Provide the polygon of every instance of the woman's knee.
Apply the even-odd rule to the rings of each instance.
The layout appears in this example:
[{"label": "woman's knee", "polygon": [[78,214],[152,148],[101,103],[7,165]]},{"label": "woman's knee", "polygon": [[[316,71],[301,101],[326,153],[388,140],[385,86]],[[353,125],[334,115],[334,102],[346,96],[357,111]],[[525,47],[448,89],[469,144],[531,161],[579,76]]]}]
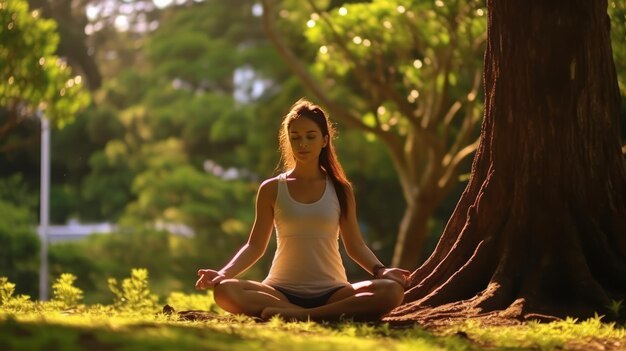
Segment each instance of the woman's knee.
[{"label": "woman's knee", "polygon": [[403,302],[404,296],[404,288],[398,283],[392,280],[386,279],[380,279],[376,281],[375,294],[386,304],[390,310],[398,306]]},{"label": "woman's knee", "polygon": [[227,279],[222,281],[214,287],[214,298],[216,303],[221,307],[227,310],[233,309],[231,306],[236,305],[236,301],[237,293],[240,289],[240,282],[236,279]]}]

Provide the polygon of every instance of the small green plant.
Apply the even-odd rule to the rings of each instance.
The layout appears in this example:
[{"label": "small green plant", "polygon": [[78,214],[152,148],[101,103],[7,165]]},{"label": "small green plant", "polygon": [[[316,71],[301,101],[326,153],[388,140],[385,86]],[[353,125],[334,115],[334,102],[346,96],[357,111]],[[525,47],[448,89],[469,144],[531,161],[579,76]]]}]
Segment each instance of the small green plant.
[{"label": "small green plant", "polygon": [[15,284],[12,283],[8,281],[8,278],[4,277],[0,277],[0,305],[5,305],[9,303],[15,290]]},{"label": "small green plant", "polygon": [[133,310],[137,311],[154,310],[157,306],[158,299],[157,295],[150,292],[148,285],[148,269],[132,269],[130,278],[126,278],[121,282],[121,287],[115,278],[109,278],[108,281],[109,288],[115,296],[114,305],[123,310]]},{"label": "small green plant", "polygon": [[53,301],[60,303],[64,308],[74,307],[79,304],[83,297],[83,291],[79,288],[74,286],[73,284],[76,278],[73,274],[69,273],[63,273],[55,282],[52,286],[53,292]]},{"label": "small green plant", "polygon": [[30,300],[30,296],[24,295],[13,296],[15,289],[15,284],[10,282],[7,277],[0,277],[0,307],[5,310],[20,311],[26,311],[31,310],[34,306],[33,302]]},{"label": "small green plant", "polygon": [[623,300],[611,300],[611,302],[609,306],[607,306],[610,313],[615,317],[619,317],[623,308]]}]

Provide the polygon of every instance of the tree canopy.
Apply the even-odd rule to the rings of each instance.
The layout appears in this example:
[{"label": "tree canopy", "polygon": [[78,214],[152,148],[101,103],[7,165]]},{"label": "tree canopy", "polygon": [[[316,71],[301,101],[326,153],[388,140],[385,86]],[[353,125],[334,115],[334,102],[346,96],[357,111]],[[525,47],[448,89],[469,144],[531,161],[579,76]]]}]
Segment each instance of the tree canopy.
[{"label": "tree canopy", "polygon": [[3,63],[0,67],[0,103],[3,123],[0,127],[0,138],[5,135],[25,118],[33,118],[39,110],[56,125],[62,126],[73,120],[78,112],[89,103],[89,96],[83,89],[83,78],[72,74],[72,70],[63,59],[59,58],[55,53],[59,40],[54,20],[41,18],[40,10],[30,11],[27,2],[20,0],[3,0],[0,4],[0,34],[3,44],[0,50],[0,59]]}]

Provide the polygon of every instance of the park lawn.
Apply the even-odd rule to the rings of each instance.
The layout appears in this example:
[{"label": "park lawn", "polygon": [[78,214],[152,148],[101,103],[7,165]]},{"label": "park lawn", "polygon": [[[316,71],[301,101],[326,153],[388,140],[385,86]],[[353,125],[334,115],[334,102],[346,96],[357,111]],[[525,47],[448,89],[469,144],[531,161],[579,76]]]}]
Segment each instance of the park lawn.
[{"label": "park lawn", "polygon": [[29,314],[25,315],[0,315],[0,351],[12,351],[61,350],[65,351],[80,350],[98,351],[103,350],[274,350],[384,350],[473,350],[478,348],[467,340],[454,336],[438,336],[420,329],[393,330],[386,324],[375,326],[363,323],[344,322],[332,325],[309,322],[285,322],[278,318],[262,323],[243,317],[235,316],[231,318],[209,321],[181,321],[162,315],[149,315],[123,314],[107,316],[93,314],[77,315],[66,315],[48,312],[42,315]]},{"label": "park lawn", "polygon": [[400,329],[391,327],[387,324],[356,323],[348,321],[332,324],[322,324],[311,322],[286,322],[278,318],[262,323],[240,316],[223,316],[219,319],[206,321],[182,321],[175,317],[152,313],[114,312],[108,309],[92,309],[88,308],[77,311],[52,311],[0,313],[0,350],[5,351],[61,350],[65,351],[82,350],[94,351],[105,350],[264,350],[369,350],[480,350],[485,349],[508,350],[559,350],[563,349],[582,350],[626,350],[626,332],[623,326],[603,323],[597,318],[579,323],[569,320],[547,324],[531,323],[513,326],[488,326],[472,321],[440,329],[435,333],[414,326]]},{"label": "park lawn", "polygon": [[[161,309],[157,297],[148,290],[147,271],[138,269],[131,272],[131,277],[118,284],[114,281],[108,282],[115,297],[112,305],[87,305],[80,303],[82,291],[72,285],[74,277],[68,274],[62,275],[53,286],[53,297],[51,301],[32,301],[25,295],[14,296],[14,285],[0,276],[0,351],[67,351],[82,350],[89,351],[112,350],[223,350],[227,351],[250,350],[348,350],[353,351],[368,350],[480,350],[485,349],[508,350],[626,350],[626,326],[603,322],[600,316],[582,322],[572,319],[549,323],[514,323],[507,326],[493,325],[487,320],[465,320],[455,324],[448,321],[428,330],[416,325],[405,327],[393,327],[386,323],[358,323],[348,320],[335,323],[289,322],[276,318],[263,322],[243,316],[228,314],[215,305],[211,289],[203,293],[188,294],[173,291],[165,300],[166,305]],[[615,306],[615,312],[621,316],[621,302]],[[194,321],[182,320],[193,317]]]}]

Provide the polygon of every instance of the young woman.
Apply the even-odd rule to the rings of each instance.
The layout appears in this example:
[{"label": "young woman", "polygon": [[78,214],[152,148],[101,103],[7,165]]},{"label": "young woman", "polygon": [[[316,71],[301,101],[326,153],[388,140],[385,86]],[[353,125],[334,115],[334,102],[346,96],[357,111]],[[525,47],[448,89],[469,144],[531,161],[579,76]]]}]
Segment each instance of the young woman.
[{"label": "young woman", "polygon": [[[198,269],[197,289],[214,288],[215,302],[226,311],[267,319],[277,314],[291,320],[335,320],[341,317],[360,319],[378,319],[401,303],[410,271],[385,267],[365,244],[356,219],[356,204],[353,191],[337,159],[332,143],[334,131],[322,109],[308,101],[302,99],[294,104],[282,123],[279,139],[283,173],[262,183],[256,197],[256,218],[247,242],[224,268],[218,271],[207,269]],[[274,226],[276,230],[277,248],[269,274],[262,282],[234,279],[258,260],[265,252]],[[351,284],[347,280],[339,251],[339,232],[349,257],[373,275],[374,279]]]}]

